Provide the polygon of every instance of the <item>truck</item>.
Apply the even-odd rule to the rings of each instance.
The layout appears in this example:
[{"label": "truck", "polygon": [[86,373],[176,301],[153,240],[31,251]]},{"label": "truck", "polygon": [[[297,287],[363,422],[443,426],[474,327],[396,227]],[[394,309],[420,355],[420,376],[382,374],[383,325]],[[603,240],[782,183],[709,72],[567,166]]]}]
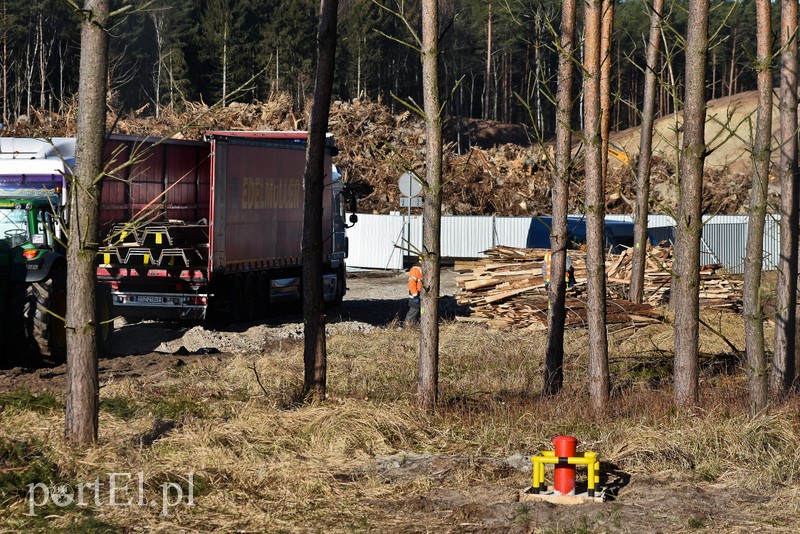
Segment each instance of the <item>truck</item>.
[{"label": "truck", "polygon": [[[302,236],[306,132],[272,132],[208,131],[200,141],[110,135],[104,148],[105,172],[100,201],[100,240],[97,257],[98,319],[120,316],[127,319],[210,320],[226,323],[251,321],[265,317],[274,305],[300,300],[302,293]],[[16,140],[19,145],[31,146],[25,157],[33,161],[48,160],[59,172],[49,174],[50,182],[34,183],[26,173],[4,171],[0,160],[0,175],[29,195],[13,199],[15,208],[31,206],[25,228],[18,238],[23,249],[48,247],[61,261],[59,217],[65,203],[62,180],[69,174],[74,156],[74,141]],[[330,161],[337,151],[331,135],[326,138],[326,169],[323,222],[324,299],[329,304],[341,303],[346,291],[347,223],[346,210],[354,211],[355,200]],[[48,198],[48,207],[32,202],[34,190]],[[40,310],[24,309],[23,320],[28,322]],[[19,314],[19,307],[5,306],[7,315]],[[101,333],[101,342],[106,342],[111,330],[106,326]],[[37,143],[41,151],[32,152]]]},{"label": "truck", "polygon": [[[115,136],[106,143],[107,161],[127,162],[105,180],[101,200],[101,226],[107,234],[99,253],[98,280],[109,287],[115,314],[134,319],[208,319],[233,323],[263,318],[273,304],[299,300],[302,293],[301,260],[306,132],[259,132],[207,131],[203,141],[157,140]],[[332,171],[326,175],[323,214],[324,297],[327,303],[340,303],[346,292],[346,265],[347,249],[345,210],[353,200],[330,160],[337,153],[333,137],[327,136],[325,168]]]}]

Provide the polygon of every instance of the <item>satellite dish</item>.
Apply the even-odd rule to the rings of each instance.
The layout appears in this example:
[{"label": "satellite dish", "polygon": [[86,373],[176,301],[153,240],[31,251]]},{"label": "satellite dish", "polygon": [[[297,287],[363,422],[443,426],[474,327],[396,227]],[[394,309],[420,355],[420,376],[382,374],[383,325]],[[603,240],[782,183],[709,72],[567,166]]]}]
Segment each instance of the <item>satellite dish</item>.
[{"label": "satellite dish", "polygon": [[398,185],[402,194],[407,197],[415,197],[419,195],[422,190],[422,186],[417,176],[413,173],[406,172],[398,179]]}]

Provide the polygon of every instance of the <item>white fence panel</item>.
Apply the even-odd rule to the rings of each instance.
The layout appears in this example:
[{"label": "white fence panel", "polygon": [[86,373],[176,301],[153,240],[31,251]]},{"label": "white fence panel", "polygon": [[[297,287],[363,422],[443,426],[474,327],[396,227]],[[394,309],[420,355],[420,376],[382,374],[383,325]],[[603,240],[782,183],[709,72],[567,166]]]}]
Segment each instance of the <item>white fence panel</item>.
[{"label": "white fence panel", "polygon": [[648,216],[648,228],[665,227],[675,227],[675,221],[673,217],[669,215],[657,214],[652,214]]},{"label": "white fence panel", "polygon": [[442,218],[441,237],[441,256],[455,258],[472,258],[477,257],[479,253],[493,247],[493,222],[491,216],[446,216]]},{"label": "white fence panel", "polygon": [[495,233],[496,239],[495,244],[499,245],[522,248],[526,246],[528,234],[532,219],[531,217],[495,217]]},{"label": "white fence panel", "polygon": [[[423,217],[420,215],[412,215],[409,222],[407,222],[401,239],[396,241],[396,246],[399,250],[397,251],[408,256],[414,255],[415,251],[421,250],[423,242]],[[405,221],[409,221],[407,214],[400,217]],[[409,233],[410,226],[410,235]]]},{"label": "white fence panel", "polygon": [[400,243],[404,228],[404,218],[398,216],[363,214],[359,214],[357,223],[347,230],[349,249],[347,264],[352,267],[382,269],[403,269],[403,256],[402,251],[395,249],[395,242]]},{"label": "white fence panel", "polygon": [[763,254],[763,259],[762,268],[765,270],[777,270],[780,256],[780,215],[767,215],[764,233]]},{"label": "white fence panel", "polygon": [[[723,223],[719,224],[708,224],[704,225],[701,238],[700,265],[720,263],[732,272],[742,272],[742,267],[747,228],[746,224],[730,223]],[[730,246],[733,242],[736,246]]]},{"label": "white fence panel", "polygon": [[[411,255],[422,247],[422,216],[412,214],[410,222],[406,214],[380,215],[360,214],[358,223],[348,230],[350,252],[347,262],[349,266],[364,268],[391,269],[402,269],[404,256]],[[532,217],[450,216],[442,217],[442,257],[479,257],[483,251],[497,245],[525,248]],[[742,272],[746,238],[747,216],[720,216],[703,216],[706,223],[703,230],[701,249],[701,262],[706,263],[721,263],[728,269],[736,273]],[[764,235],[763,269],[768,270],[775,269],[779,256],[780,235],[779,216],[774,214],[767,217]],[[649,220],[650,234],[656,238],[671,238],[675,221],[671,217],[664,215],[650,215]],[[608,220],[633,220],[630,215],[608,216]],[[408,252],[409,237],[412,252]]]},{"label": "white fence panel", "polygon": [[[708,251],[701,254],[701,263],[721,262],[730,271],[734,273],[744,273],[744,259],[746,251],[748,217],[743,215],[729,216],[708,217],[704,226],[702,235],[704,243],[708,246]],[[768,215],[765,222],[762,261],[762,269],[767,270],[776,270],[780,252],[780,236],[779,217]]]}]

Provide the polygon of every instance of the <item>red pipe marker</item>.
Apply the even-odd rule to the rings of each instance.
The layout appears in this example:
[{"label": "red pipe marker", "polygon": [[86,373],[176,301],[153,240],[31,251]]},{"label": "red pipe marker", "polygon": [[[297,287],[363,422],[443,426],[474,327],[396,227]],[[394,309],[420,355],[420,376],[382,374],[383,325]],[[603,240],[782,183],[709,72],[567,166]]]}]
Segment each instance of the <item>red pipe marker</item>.
[{"label": "red pipe marker", "polygon": [[[558,495],[575,495],[575,465],[570,465],[559,463],[554,467],[554,493]],[[560,459],[564,459],[575,456],[578,441],[575,437],[569,436],[558,436],[553,439],[554,450],[555,456]]]}]

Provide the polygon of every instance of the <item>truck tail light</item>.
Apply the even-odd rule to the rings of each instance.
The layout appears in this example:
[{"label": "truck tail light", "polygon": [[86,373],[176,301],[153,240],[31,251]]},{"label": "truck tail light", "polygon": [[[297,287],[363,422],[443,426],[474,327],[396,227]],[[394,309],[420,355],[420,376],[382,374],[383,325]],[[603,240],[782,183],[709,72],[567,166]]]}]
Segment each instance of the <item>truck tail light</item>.
[{"label": "truck tail light", "polygon": [[23,251],[22,255],[25,259],[30,260],[34,259],[37,256],[39,251],[36,249],[27,249]]},{"label": "truck tail light", "polygon": [[189,305],[193,305],[206,306],[208,301],[207,297],[189,297],[185,299],[185,303]]}]

